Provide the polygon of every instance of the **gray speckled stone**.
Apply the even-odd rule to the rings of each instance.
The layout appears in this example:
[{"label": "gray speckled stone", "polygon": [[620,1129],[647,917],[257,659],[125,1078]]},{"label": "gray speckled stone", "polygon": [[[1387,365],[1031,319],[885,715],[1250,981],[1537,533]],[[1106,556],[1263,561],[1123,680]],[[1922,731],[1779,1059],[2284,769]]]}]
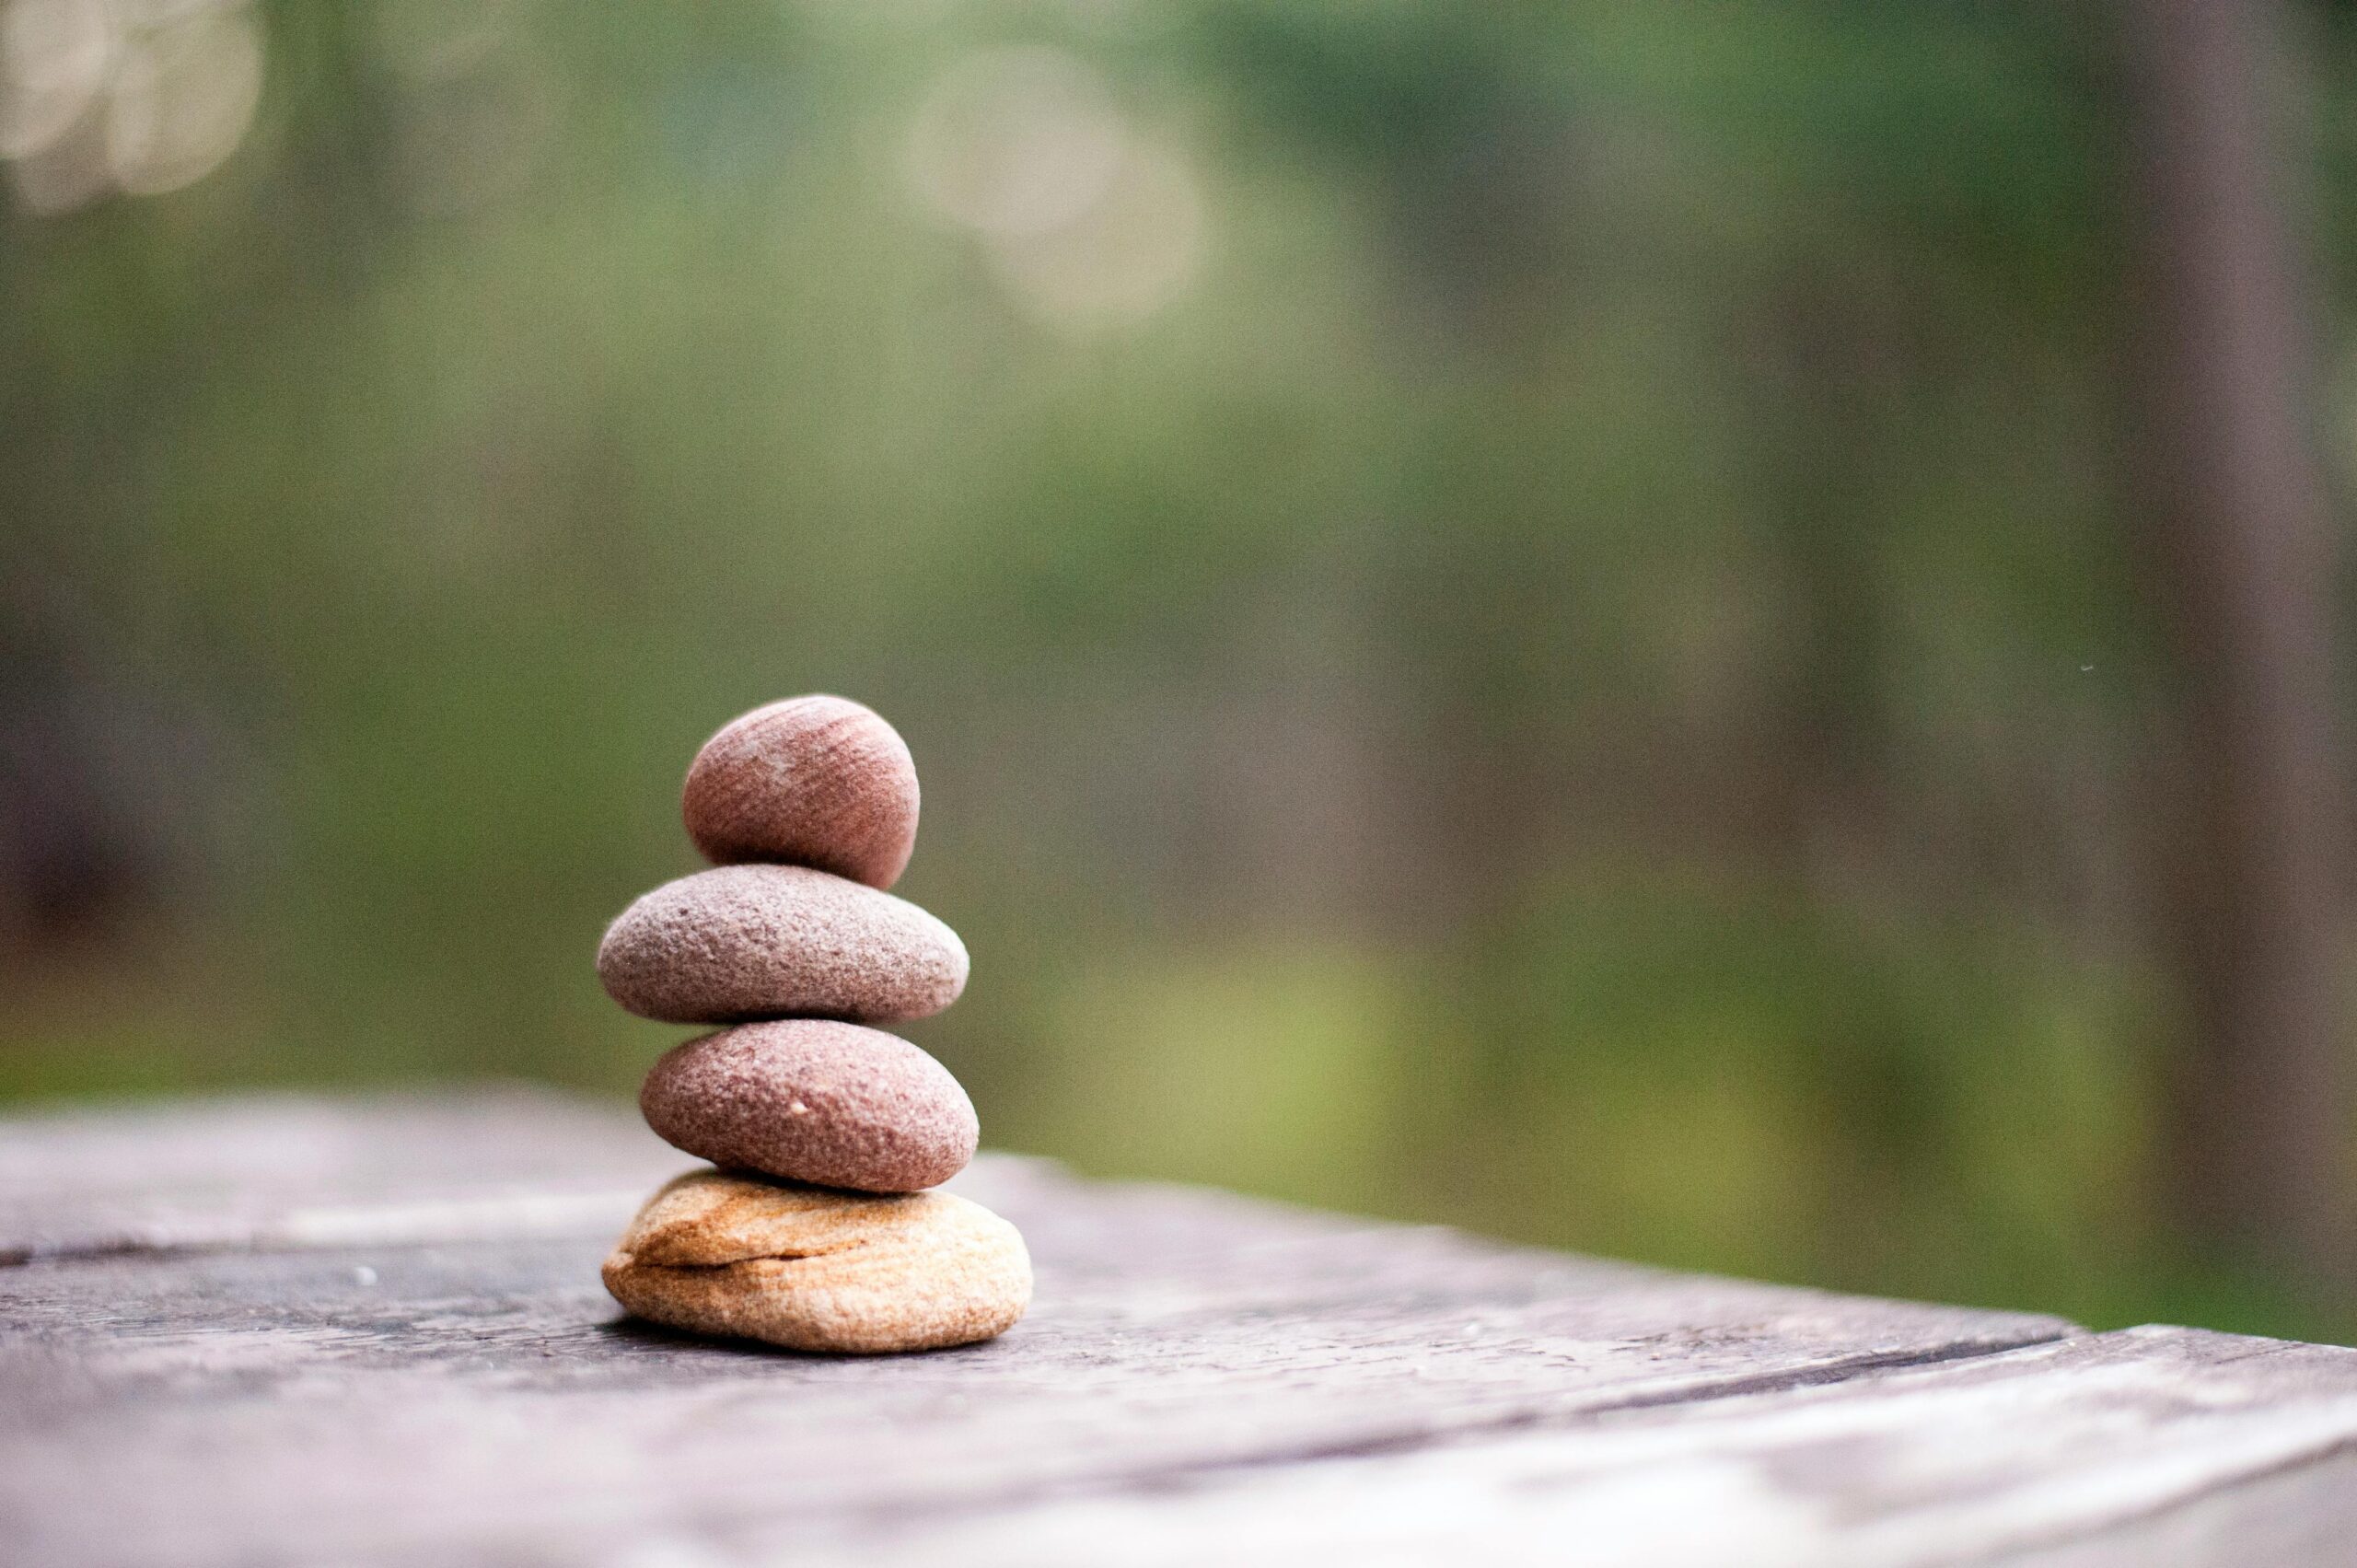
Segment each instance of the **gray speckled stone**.
[{"label": "gray speckled stone", "polygon": [[921,801],[917,775],[909,749],[893,727],[868,708],[838,696],[810,695],[774,703],[739,716],[719,730],[702,748],[687,773],[681,810],[690,835],[703,855],[717,864],[772,861],[813,866],[884,889],[904,870],[912,851]]},{"label": "gray speckled stone", "polygon": [[958,997],[967,979],[970,958],[951,928],[913,904],[847,879],[794,865],[744,865],[701,872],[658,888],[633,903],[610,927],[599,947],[597,970],[609,993],[627,1010],[648,1018],[680,1023],[724,1023],[794,1016],[882,1022],[923,1017],[942,1010]]},{"label": "gray speckled stone", "polygon": [[978,1143],[978,1119],[966,1093],[949,1072],[922,1050],[894,1036],[859,1026],[821,1020],[795,1019],[746,1025],[686,1042],[660,1058],[643,1083],[640,1106],[652,1130],[675,1146],[721,1166],[826,1186],[881,1192],[913,1191],[946,1181],[970,1162]]}]

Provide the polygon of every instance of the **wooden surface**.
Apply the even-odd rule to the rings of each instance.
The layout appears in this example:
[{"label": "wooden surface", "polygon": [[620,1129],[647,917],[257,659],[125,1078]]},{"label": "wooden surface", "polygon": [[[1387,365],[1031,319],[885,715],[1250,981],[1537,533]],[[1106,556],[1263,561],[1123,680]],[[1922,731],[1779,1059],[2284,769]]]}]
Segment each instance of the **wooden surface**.
[{"label": "wooden surface", "polygon": [[518,1091],[453,1100],[260,1100],[0,1121],[0,1563],[605,1564],[668,1568],[747,1563],[1180,1564],[1299,1561],[1774,1564],[2357,1562],[2357,1352],[2165,1329],[2091,1335],[2052,1318],[1860,1299],[1656,1272],[1178,1189],[1087,1184],[1039,1162],[986,1157],[955,1185],[1021,1225],[1039,1266],[1032,1315],[995,1343],[915,1358],[831,1359],[692,1342],[624,1321],[598,1284],[596,1263],[640,1199],[687,1163],[620,1110]]}]

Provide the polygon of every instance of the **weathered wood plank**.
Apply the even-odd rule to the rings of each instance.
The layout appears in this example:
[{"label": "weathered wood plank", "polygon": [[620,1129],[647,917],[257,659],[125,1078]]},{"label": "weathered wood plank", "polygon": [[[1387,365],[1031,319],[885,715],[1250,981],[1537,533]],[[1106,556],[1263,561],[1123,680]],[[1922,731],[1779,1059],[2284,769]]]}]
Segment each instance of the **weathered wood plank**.
[{"label": "weathered wood plank", "polygon": [[2191,1563],[2169,1520],[2268,1469],[2308,1480],[2357,1429],[2357,1353],[2201,1336],[2085,1336],[2051,1318],[1874,1301],[1661,1272],[1183,1190],[1083,1183],[1037,1161],[984,1158],[959,1184],[1025,1228],[1039,1270],[1033,1315],[999,1342],[932,1356],[852,1361],[702,1344],[624,1324],[596,1282],[595,1262],[639,1195],[685,1162],[619,1112],[527,1095],[486,1102],[337,1108],[299,1101],[0,1124],[0,1240],[30,1260],[0,1271],[0,1511],[12,1563],[910,1561],[953,1551],[961,1562],[1243,1560],[1242,1530],[1272,1562],[1301,1544],[1440,1529],[1493,1557],[1570,1539],[1670,1548],[1722,1522],[1790,1552],[1888,1549],[1858,1561],[1923,1561],[1934,1537],[1972,1551],[2065,1550],[2143,1536]]},{"label": "weathered wood plank", "polygon": [[[1123,1562],[1155,1565],[1236,1560],[1235,1542],[1252,1542],[1245,1561],[1281,1561],[1333,1553],[1351,1561],[1550,1562],[1573,1560],[1596,1567],[1737,1562],[1751,1568],[1979,1562],[2084,1568],[2096,1564],[2347,1563],[2357,1555],[2357,1354],[2179,1330],[2135,1330],[1766,1395],[1580,1418],[1532,1431],[1387,1455],[1208,1471],[1155,1490],[1051,1500],[970,1518],[920,1518],[830,1543],[830,1556],[798,1543],[799,1561],[1084,1563],[1109,1539],[1129,1543]],[[740,1526],[726,1538],[726,1561],[762,1561],[786,1539],[775,1527]]]},{"label": "weathered wood plank", "polygon": [[306,1245],[505,1235],[563,1235],[616,1230],[652,1185],[681,1167],[682,1158],[613,1109],[517,1085],[458,1096],[389,1096],[351,1103],[296,1096],[261,1096],[157,1107],[99,1108],[18,1117],[0,1124],[0,1261],[110,1251]]}]

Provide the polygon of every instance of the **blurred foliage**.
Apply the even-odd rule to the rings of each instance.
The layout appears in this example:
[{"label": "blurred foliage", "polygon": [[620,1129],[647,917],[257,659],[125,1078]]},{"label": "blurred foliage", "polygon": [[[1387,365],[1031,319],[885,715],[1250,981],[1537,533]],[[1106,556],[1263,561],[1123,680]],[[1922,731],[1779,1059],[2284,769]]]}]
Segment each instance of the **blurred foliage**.
[{"label": "blurred foliage", "polygon": [[[691,860],[673,808],[685,760],[722,719],[781,693],[840,690],[895,719],[924,771],[926,828],[904,890],[968,935],[976,979],[958,1009],[908,1031],[968,1081],[991,1139],[1110,1173],[1209,1180],[1688,1266],[2076,1314],[2351,1336],[2348,1310],[2176,1260],[2152,1176],[2154,1075],[2177,1015],[2154,969],[2144,804],[2160,661],[2119,468],[2120,215],[2111,41],[2088,7],[1743,3],[1703,9],[1320,0],[710,0],[676,7],[269,4],[264,93],[236,155],[185,188],[0,215],[0,649],[14,844],[1,876],[0,1096],[526,1074],[621,1096],[675,1032],[621,1016],[589,972],[602,921]],[[2357,163],[2334,115],[2318,116],[2325,272],[2345,298]],[[2325,106],[2357,88],[2337,21],[2315,38]]]}]

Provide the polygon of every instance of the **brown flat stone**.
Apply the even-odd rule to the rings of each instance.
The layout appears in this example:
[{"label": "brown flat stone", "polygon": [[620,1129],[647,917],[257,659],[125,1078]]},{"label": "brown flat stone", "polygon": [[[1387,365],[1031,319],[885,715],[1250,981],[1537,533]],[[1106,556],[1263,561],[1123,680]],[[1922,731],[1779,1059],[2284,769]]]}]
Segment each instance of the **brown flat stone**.
[{"label": "brown flat stone", "polygon": [[1028,1254],[1016,1227],[980,1205],[949,1194],[871,1195],[765,1182],[703,1170],[682,1175],[659,1191],[637,1216],[602,1268],[606,1288],[631,1312],[651,1320],[700,1333],[749,1338],[804,1351],[878,1353],[946,1347],[993,1338],[1021,1318],[1033,1286]]}]

